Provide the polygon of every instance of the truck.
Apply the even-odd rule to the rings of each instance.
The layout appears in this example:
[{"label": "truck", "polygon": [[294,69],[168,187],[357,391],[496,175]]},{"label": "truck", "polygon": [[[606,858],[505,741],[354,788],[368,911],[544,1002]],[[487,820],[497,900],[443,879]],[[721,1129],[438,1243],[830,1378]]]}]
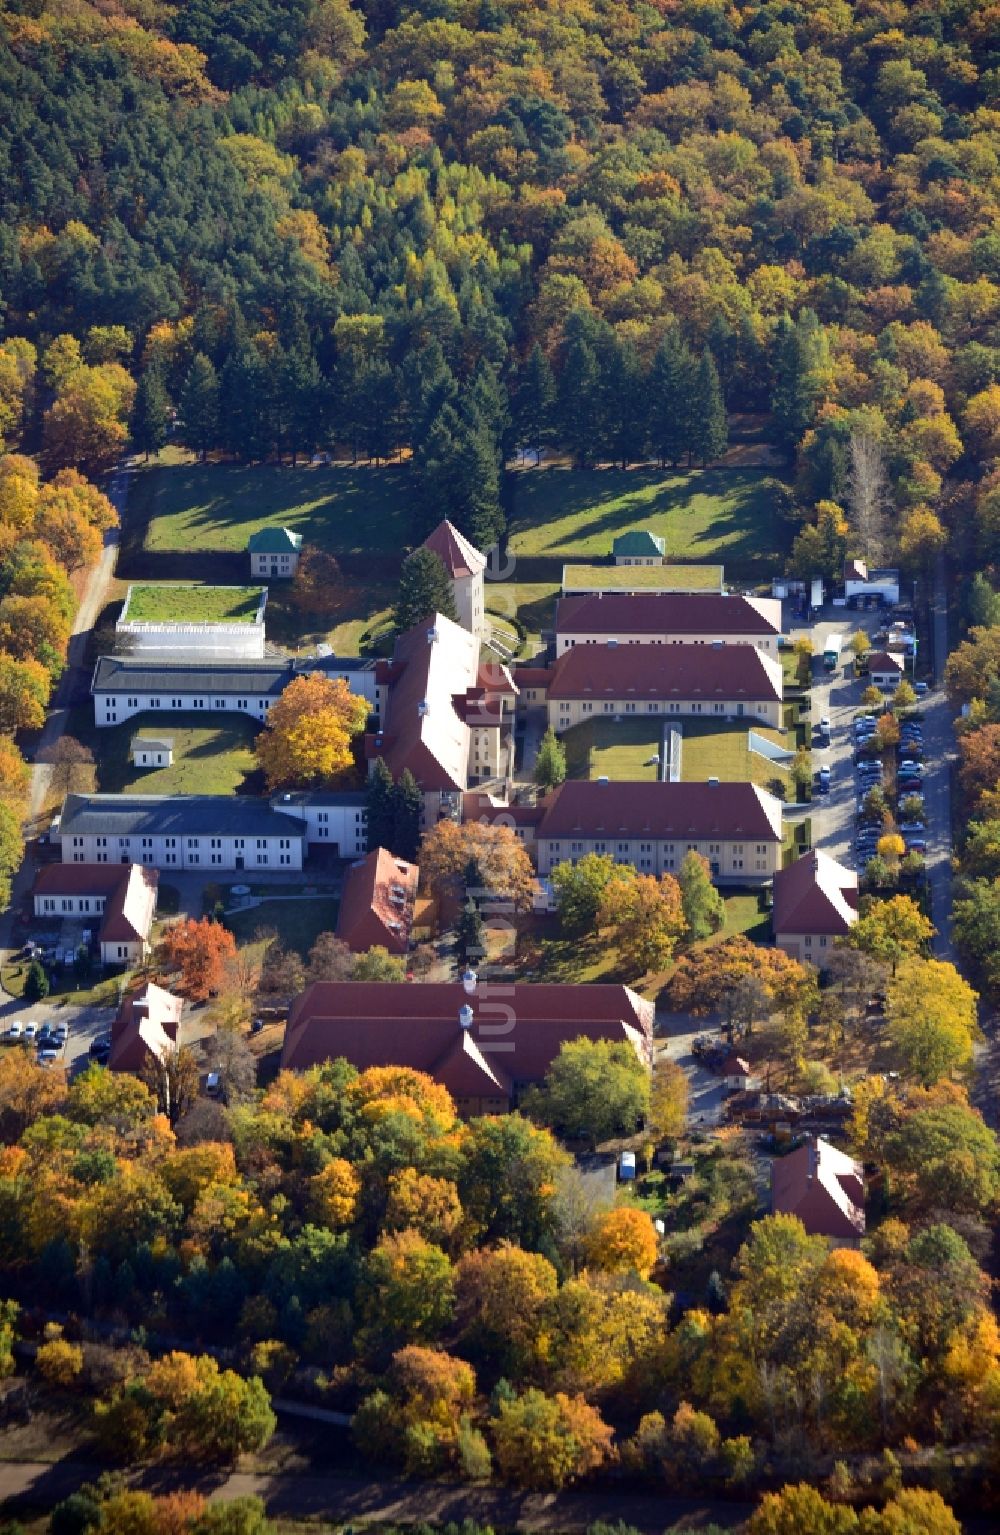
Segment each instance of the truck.
[{"label": "truck", "polygon": [[828,635],[824,651],[823,662],[825,670],[829,672],[835,671],[839,663],[841,652],[844,642],[844,635],[840,632],[834,632]]}]

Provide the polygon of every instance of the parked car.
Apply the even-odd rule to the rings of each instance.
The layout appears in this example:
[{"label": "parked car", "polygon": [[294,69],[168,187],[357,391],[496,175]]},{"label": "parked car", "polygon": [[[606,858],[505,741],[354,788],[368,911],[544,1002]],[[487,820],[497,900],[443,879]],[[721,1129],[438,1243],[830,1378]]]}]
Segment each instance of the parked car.
[{"label": "parked car", "polygon": [[827,741],[829,741],[831,732],[831,721],[829,716],[822,716],[819,721],[817,728],[819,735]]},{"label": "parked car", "polygon": [[10,1024],[6,1034],[6,1039],[10,1042],[20,1041],[23,1036],[23,1025],[21,1021],[15,1020]]},{"label": "parked car", "polygon": [[67,1043],[69,1036],[69,1027],[66,1023],[62,1022],[58,1024],[53,1032],[53,1038],[58,1046],[62,1047]]},{"label": "parked car", "polygon": [[918,681],[914,685],[915,694],[919,697],[925,697],[928,692],[928,684],[922,681]]},{"label": "parked car", "polygon": [[34,1041],[38,1035],[39,1029],[39,1025],[34,1021],[29,1021],[24,1024],[23,1033],[23,1039],[30,1041]]},{"label": "parked car", "polygon": [[89,1054],[93,1056],[110,1052],[112,1042],[110,1034],[105,1034],[96,1037],[91,1043],[89,1049]]},{"label": "parked car", "polygon": [[897,786],[900,792],[905,794],[918,791],[922,786],[922,781],[915,777],[907,777],[897,779]]},{"label": "parked car", "polygon": [[49,1066],[53,1064],[58,1060],[59,1052],[50,1046],[38,1050],[36,1058],[38,1066]]},{"label": "parked car", "polygon": [[923,776],[924,768],[922,764],[910,758],[906,758],[900,762],[898,770],[899,774],[919,778]]},{"label": "parked car", "polygon": [[829,793],[831,776],[831,772],[829,767],[825,766],[820,769],[818,776],[819,789],[821,794]]},{"label": "parked car", "polygon": [[898,829],[904,837],[909,834],[916,835],[923,835],[927,829],[922,822],[906,822],[900,824]]}]

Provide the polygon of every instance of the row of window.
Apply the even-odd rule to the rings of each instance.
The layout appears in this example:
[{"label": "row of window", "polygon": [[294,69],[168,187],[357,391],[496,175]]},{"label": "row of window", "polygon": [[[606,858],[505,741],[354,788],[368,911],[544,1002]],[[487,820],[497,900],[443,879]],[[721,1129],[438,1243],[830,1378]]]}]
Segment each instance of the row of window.
[{"label": "row of window", "polygon": [[[168,851],[162,854],[161,861],[164,866],[174,866],[179,864],[180,854]],[[271,860],[269,852],[258,852],[253,856],[257,866],[268,866]],[[226,857],[221,853],[210,853],[209,861],[213,866],[226,867]],[[188,851],[186,855],[186,864],[191,865],[201,864],[201,851]],[[152,852],[143,850],[139,861],[144,865],[154,865],[157,859]],[[277,861],[280,866],[292,866],[292,853],[279,853]],[[109,854],[99,850],[93,857],[93,861],[100,863],[109,863]],[[71,860],[76,863],[83,863],[88,861],[87,853],[74,851]],[[121,859],[121,863],[128,863],[131,859],[126,855]]]},{"label": "row of window", "polygon": [[[171,835],[158,840],[144,835],[139,841],[142,849],[153,848],[159,840],[166,849],[176,848],[180,839]],[[267,849],[273,839],[261,837],[254,839],[237,837],[232,839],[234,848],[238,851],[244,850],[248,841],[255,842],[256,849]],[[199,837],[187,837],[184,841],[187,849],[200,849],[203,839]],[[135,838],[121,836],[116,839],[118,848],[124,850],[130,849]],[[93,839],[96,847],[105,849],[109,843],[108,836],[97,836]],[[208,840],[211,849],[221,849],[224,844],[222,838],[213,837]],[[77,849],[85,846],[86,838],[75,835],[72,839],[72,846]],[[292,844],[291,838],[277,838],[279,849],[290,849]]]},{"label": "row of window", "polygon": [[[620,841],[612,845],[605,841],[574,841],[570,843],[570,854],[581,854],[590,851],[600,854],[612,852],[620,856],[630,856],[634,845],[631,841]],[[641,841],[638,845],[639,855],[655,852],[656,843]],[[722,850],[722,843],[715,842],[707,844],[708,855],[720,855]],[[677,850],[677,843],[664,843],[661,848],[665,855],[673,855]],[[731,852],[735,855],[743,855],[745,848],[745,844],[731,844]],[[702,844],[697,842],[684,845],[684,851],[702,851]],[[754,849],[755,855],[767,855],[767,844],[755,844]],[[550,844],[550,853],[555,854],[561,853],[561,842],[555,841]]]},{"label": "row of window", "polygon": [[[658,700],[648,700],[644,711],[650,714],[700,714],[707,711],[701,702],[665,702]],[[605,700],[600,709],[605,714],[621,713],[632,714],[639,712],[639,704],[635,701],[616,702]],[[725,702],[714,702],[711,707],[711,713],[721,716],[733,712],[733,705]],[[575,701],[559,701],[561,720],[568,719]],[[581,714],[590,714],[594,712],[594,702],[585,700],[580,703]],[[745,708],[744,703],[736,703],[735,710],[736,716],[743,716]]]}]

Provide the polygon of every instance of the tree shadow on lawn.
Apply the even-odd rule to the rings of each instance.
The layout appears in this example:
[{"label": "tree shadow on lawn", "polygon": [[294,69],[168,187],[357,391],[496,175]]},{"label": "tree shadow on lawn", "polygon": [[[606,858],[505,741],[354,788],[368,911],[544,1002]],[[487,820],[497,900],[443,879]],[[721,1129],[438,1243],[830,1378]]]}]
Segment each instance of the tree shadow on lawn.
[{"label": "tree shadow on lawn", "polygon": [[[209,463],[156,468],[152,484],[142,487],[140,512],[150,530],[157,523],[183,519],[184,527],[200,542],[209,530],[229,532],[278,520],[334,553],[396,552],[415,537],[408,466],[289,466]],[[150,540],[147,532],[146,542],[151,553],[175,547]]]},{"label": "tree shadow on lawn", "polygon": [[[753,558],[769,551],[774,542],[775,506],[764,485],[769,477],[758,470],[709,469],[700,471],[547,471],[536,493],[520,487],[510,528],[510,542],[538,527],[591,513],[587,519],[548,547],[549,554],[586,554],[582,543],[605,533],[609,537],[639,522],[649,523],[689,509],[699,497],[720,502],[719,513],[703,532],[687,536],[684,544],[707,544],[736,558]],[[551,476],[573,475],[577,484],[554,492]],[[669,519],[662,528],[669,546],[672,530]]]}]

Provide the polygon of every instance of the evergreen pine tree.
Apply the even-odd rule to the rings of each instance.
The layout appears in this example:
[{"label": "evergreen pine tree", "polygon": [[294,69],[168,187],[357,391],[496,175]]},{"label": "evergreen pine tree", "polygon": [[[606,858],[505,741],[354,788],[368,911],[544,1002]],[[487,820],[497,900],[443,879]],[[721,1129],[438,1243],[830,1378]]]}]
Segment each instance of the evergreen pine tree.
[{"label": "evergreen pine tree", "polygon": [[602,395],[600,373],[596,351],[592,344],[580,334],[570,340],[559,379],[557,416],[562,443],[572,454],[576,467],[586,467],[593,462],[596,448],[602,437]]},{"label": "evergreen pine tree", "polygon": [[250,461],[265,459],[272,445],[269,418],[269,385],[267,372],[256,348],[249,341],[230,353],[223,368],[220,381],[221,440],[227,451]]},{"label": "evergreen pine tree", "polygon": [[478,418],[489,432],[498,464],[502,465],[505,460],[507,445],[511,427],[511,416],[510,403],[506,387],[493,367],[484,360],[480,360],[474,372],[468,396]]},{"label": "evergreen pine tree", "polygon": [[397,632],[402,633],[438,613],[457,622],[457,617],[452,584],[442,560],[434,551],[420,547],[404,561],[401,569],[399,591],[394,614],[394,622]]},{"label": "evergreen pine tree", "polygon": [[605,444],[608,454],[625,469],[629,463],[642,456],[647,438],[646,412],[643,401],[644,379],[638,355],[632,344],[612,336],[603,362],[604,392],[605,400],[604,411],[606,434]]},{"label": "evergreen pine tree", "polygon": [[47,973],[39,960],[35,959],[30,963],[26,975],[23,990],[23,999],[30,1004],[43,1000],[48,994],[50,989]]},{"label": "evergreen pine tree", "polygon": [[717,368],[711,352],[705,347],[694,374],[691,401],[691,453],[705,465],[717,459],[724,453],[728,443],[728,425]]},{"label": "evergreen pine tree", "polygon": [[540,345],[536,343],[516,379],[512,405],[515,445],[523,449],[534,449],[539,463],[542,449],[551,441],[556,397],[556,387],[551,367]]},{"label": "evergreen pine tree", "polygon": [[393,802],[394,786],[391,774],[383,758],[377,757],[367,783],[366,795],[367,801],[367,848],[370,853],[380,847],[391,848],[393,833]]},{"label": "evergreen pine tree", "polygon": [[215,368],[209,358],[202,353],[197,353],[194,357],[183,387],[179,404],[180,419],[179,424],[181,440],[203,459],[208,450],[216,445],[219,435],[219,383]]},{"label": "evergreen pine tree", "polygon": [[545,789],[551,789],[562,783],[566,777],[567,768],[565,747],[556,736],[552,726],[548,726],[542,738],[535,763],[533,774],[535,783]]},{"label": "evergreen pine tree", "polygon": [[130,435],[135,448],[145,453],[146,459],[165,445],[168,435],[170,404],[162,371],[155,365],[145,369],[139,381],[130,421]]},{"label": "evergreen pine tree", "polygon": [[285,423],[285,444],[291,451],[293,468],[299,452],[310,453],[316,447],[322,433],[326,401],[323,382],[316,359],[307,341],[286,351],[277,379],[277,388],[282,400]]},{"label": "evergreen pine tree", "polygon": [[445,516],[481,549],[491,548],[504,529],[499,492],[499,469],[496,451],[489,431],[470,404],[461,411],[446,403],[430,427],[424,440],[415,450],[413,462],[416,471],[424,525],[429,529]]},{"label": "evergreen pine tree", "polygon": [[774,354],[774,383],[771,399],[771,406],[779,439],[789,453],[793,453],[807,428],[812,424],[821,383],[819,372],[827,362],[829,353],[827,339],[815,313],[805,309],[794,323],[786,314],[779,323],[776,334]]},{"label": "evergreen pine tree", "polygon": [[415,861],[419,849],[423,808],[423,793],[409,768],[404,768],[392,792],[392,817],[391,850],[396,856],[409,861]]},{"label": "evergreen pine tree", "polygon": [[458,953],[462,962],[468,965],[480,962],[485,953],[485,931],[482,917],[475,902],[469,899],[464,905],[456,922],[456,932]]},{"label": "evergreen pine tree", "polygon": [[679,328],[674,323],[666,332],[654,357],[648,380],[648,436],[652,450],[663,464],[677,465],[684,454],[690,451],[691,431],[691,408],[694,366],[691,354],[680,334]]}]

